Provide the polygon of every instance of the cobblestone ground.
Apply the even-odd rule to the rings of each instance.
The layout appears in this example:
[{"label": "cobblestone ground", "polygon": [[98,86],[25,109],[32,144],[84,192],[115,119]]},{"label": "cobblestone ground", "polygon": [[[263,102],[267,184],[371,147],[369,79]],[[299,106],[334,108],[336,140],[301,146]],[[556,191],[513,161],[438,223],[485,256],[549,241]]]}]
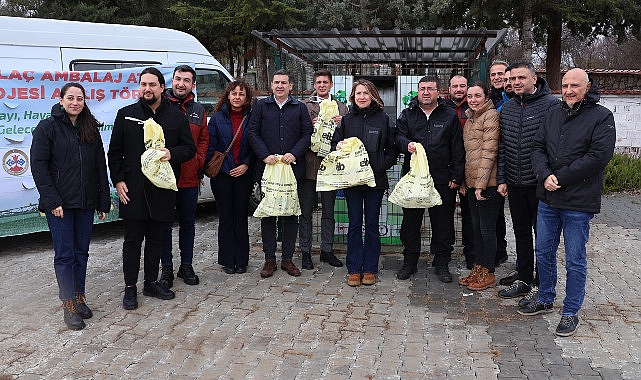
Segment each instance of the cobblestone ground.
[{"label": "cobblestone ground", "polygon": [[[625,195],[605,196],[603,213],[594,218],[588,247],[589,275],[579,331],[571,338],[555,338],[554,331],[559,319],[565,279],[563,250],[559,255],[559,280],[555,313],[527,318],[516,313],[516,300],[499,300],[495,289],[478,292],[465,291],[456,284],[457,275],[466,274],[463,258],[458,248],[450,266],[456,281],[442,285],[427,266],[432,257],[424,255],[418,274],[409,281],[395,280],[394,273],[401,265],[400,247],[388,248],[382,258],[376,286],[353,288],[346,285],[346,270],[319,263],[318,255],[313,255],[316,269],[294,279],[279,269],[271,279],[261,279],[258,273],[262,265],[259,222],[251,217],[252,248],[249,271],[242,275],[226,275],[216,263],[217,217],[211,209],[199,213],[194,264],[202,283],[190,287],[177,278],[175,284],[176,298],[167,302],[143,296],[139,282],[139,309],[130,312],[122,309],[123,284],[121,263],[122,227],[121,223],[97,226],[91,246],[86,297],[95,314],[84,330],[76,332],[65,329],[52,264],[53,253],[48,233],[0,239],[0,258],[4,275],[0,279],[0,379],[118,378],[163,379],[219,378],[230,379],[347,379],[476,379],[621,379],[641,379],[641,328],[639,262],[641,215],[641,197]],[[508,229],[510,260],[497,269],[497,278],[514,269],[513,234]]]}]

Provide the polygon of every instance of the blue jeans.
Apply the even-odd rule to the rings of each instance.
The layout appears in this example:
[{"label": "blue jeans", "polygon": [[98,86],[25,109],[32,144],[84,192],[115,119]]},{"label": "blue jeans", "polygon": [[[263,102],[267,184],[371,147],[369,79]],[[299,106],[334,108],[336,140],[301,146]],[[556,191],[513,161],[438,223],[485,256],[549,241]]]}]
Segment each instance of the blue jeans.
[{"label": "blue jeans", "polygon": [[[179,246],[181,258],[181,264],[192,264],[195,233],[195,218],[199,188],[198,186],[187,188],[179,188],[176,197],[176,214],[179,224]],[[163,266],[172,266],[172,229],[174,221],[168,223],[163,233],[163,247],[161,257],[161,262]]]},{"label": "blue jeans", "polygon": [[59,289],[59,299],[64,301],[73,299],[75,294],[84,294],[89,247],[93,225],[94,211],[86,209],[64,209],[64,218],[55,217],[49,210],[45,214],[52,236],[54,252],[54,267]]},{"label": "blue jeans", "polygon": [[[346,264],[349,274],[362,273],[377,273],[381,249],[379,230],[379,217],[384,189],[373,189],[367,186],[358,186],[344,189],[344,193],[347,205],[349,222],[347,236],[347,245]],[[362,236],[363,214],[365,218],[365,236],[364,243]]]},{"label": "blue jeans", "polygon": [[539,277],[539,302],[548,304],[553,302],[556,296],[555,288],[557,281],[557,267],[556,254],[560,241],[561,232],[563,232],[566,261],[566,294],[563,304],[562,316],[576,316],[584,300],[587,271],[586,244],[589,238],[590,221],[595,214],[576,211],[553,208],[540,200],[538,207],[537,230],[535,250]]}]

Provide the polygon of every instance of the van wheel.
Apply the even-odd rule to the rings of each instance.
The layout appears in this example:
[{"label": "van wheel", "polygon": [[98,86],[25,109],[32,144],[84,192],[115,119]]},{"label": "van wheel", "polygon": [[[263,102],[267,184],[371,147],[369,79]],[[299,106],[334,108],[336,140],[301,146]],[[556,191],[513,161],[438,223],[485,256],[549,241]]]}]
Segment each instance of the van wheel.
[{"label": "van wheel", "polygon": [[254,214],[253,213],[257,208],[263,197],[261,190],[260,182],[254,182],[251,194],[250,195],[249,206],[249,210],[250,214]]}]

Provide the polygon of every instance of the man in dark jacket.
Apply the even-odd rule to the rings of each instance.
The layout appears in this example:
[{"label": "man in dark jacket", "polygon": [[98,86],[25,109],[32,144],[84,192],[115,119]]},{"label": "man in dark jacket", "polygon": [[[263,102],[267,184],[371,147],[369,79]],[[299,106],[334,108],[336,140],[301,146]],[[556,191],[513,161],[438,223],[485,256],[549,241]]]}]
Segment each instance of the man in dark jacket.
[{"label": "man in dark jacket", "polygon": [[497,174],[498,192],[505,197],[509,193],[509,204],[516,242],[517,264],[518,277],[507,283],[507,278],[499,280],[501,284],[508,285],[513,282],[510,287],[499,292],[499,297],[512,298],[527,295],[531,290],[536,292],[534,276],[534,252],[532,232],[536,225],[538,199],[536,197],[536,179],[532,167],[531,154],[535,135],[542,123],[546,114],[551,107],[558,104],[559,100],[551,94],[551,90],[544,79],[536,76],[532,62],[520,61],[511,65],[510,80],[516,95],[503,105],[500,117],[500,137]]},{"label": "man in dark jacket", "polygon": [[[179,224],[179,245],[181,261],[177,276],[189,285],[197,285],[200,281],[193,269],[192,263],[195,232],[195,217],[200,183],[203,176],[202,170],[209,143],[209,136],[206,113],[203,106],[194,100],[195,96],[193,90],[196,84],[196,71],[188,65],[180,65],[174,69],[171,88],[165,90],[163,96],[174,106],[188,117],[192,137],[196,146],[196,156],[181,164],[180,177],[177,181],[178,191],[176,195],[176,212]],[[172,232],[173,220],[167,226],[163,235],[163,248],[161,257],[162,271],[160,282],[165,288],[170,289],[173,285],[174,275],[172,257]]]},{"label": "man in dark jacket", "polygon": [[180,179],[180,164],[194,157],[196,150],[191,134],[187,117],[161,97],[165,82],[162,74],[157,68],[146,68],[140,74],[140,99],[135,103],[119,110],[115,119],[108,152],[110,175],[120,200],[119,216],[125,220],[125,235],[123,245],[123,268],[125,284],[123,303],[124,308],[130,310],[138,307],[136,285],[139,271],[142,241],[145,240],[144,256],[144,295],[164,299],[172,299],[176,295],[170,290],[166,289],[157,281],[162,243],[162,235],[167,223],[174,220],[176,194],[173,190],[156,187],[141,171],[141,156],[145,151],[144,133],[142,121],[152,118],[162,127],[165,140],[165,148],[160,148],[166,153],[162,160],[170,162],[176,178]]},{"label": "man in dark jacket", "polygon": [[[312,215],[317,193],[316,189],[317,175],[323,157],[309,149],[305,154],[306,168],[306,178],[301,181],[301,189],[299,193],[301,209],[301,215],[299,219],[299,243],[302,254],[302,269],[314,269],[311,257],[312,233]],[[333,254],[333,244],[335,223],[334,210],[336,191],[325,191],[320,193],[320,197],[322,209],[321,222],[320,260],[336,267],[342,267],[343,263]],[[323,100],[330,99],[337,103],[339,113],[332,117],[337,126],[343,116],[349,111],[346,105],[332,96],[330,92],[333,85],[332,74],[327,70],[319,70],[314,73],[314,91],[309,98],[303,101],[306,106],[313,124],[315,123],[320,111],[320,104]]]},{"label": "man in dark jacket", "polygon": [[[258,159],[256,174],[261,176],[266,165],[272,165],[277,163],[280,156],[280,161],[286,164],[291,164],[294,174],[299,185],[304,180],[306,170],[305,153],[311,144],[312,125],[306,106],[290,95],[293,86],[288,73],[284,70],[277,70],[274,74],[271,85],[273,94],[257,102],[253,108],[247,127],[247,137]],[[285,270],[289,275],[300,276],[300,271],[295,265],[292,260],[296,242],[298,227],[298,216],[283,216],[282,252],[281,269]],[[261,231],[265,256],[265,263],[261,273],[261,277],[271,277],[276,269],[276,229],[277,223],[276,216],[261,218]]]},{"label": "man in dark jacket", "polygon": [[[462,129],[456,112],[445,104],[444,100],[439,97],[439,79],[435,76],[427,76],[420,79],[418,86],[418,94],[402,112],[397,121],[397,133],[396,142],[398,149],[406,155],[402,173],[409,171],[410,156],[416,151],[415,143],[421,143],[426,151],[431,175],[442,200],[442,205],[432,207],[428,209],[432,233],[430,250],[435,255],[432,264],[438,277],[441,282],[452,282],[448,266],[453,249],[451,241],[451,231],[453,230],[456,190],[464,181],[465,152],[462,137]],[[404,264],[397,274],[397,278],[406,279],[416,272],[421,246],[421,227],[425,208],[403,208],[403,218],[400,234],[404,247]]]},{"label": "man in dark jacket", "polygon": [[586,244],[589,238],[589,224],[595,213],[600,212],[605,167],[612,157],[616,139],[614,116],[607,108],[597,104],[600,98],[596,84],[591,83],[585,70],[575,68],[566,73],[562,81],[563,103],[554,107],[546,116],[544,126],[537,132],[532,153],[532,162],[537,181],[538,211],[536,246],[536,255],[540,281],[538,299],[518,310],[520,314],[529,315],[552,312],[557,278],[557,260],[556,255],[562,230],[564,236],[566,271],[566,290],[561,319],[556,329],[556,336],[568,336],[573,335],[579,324],[578,312],[584,300],[587,271]]}]

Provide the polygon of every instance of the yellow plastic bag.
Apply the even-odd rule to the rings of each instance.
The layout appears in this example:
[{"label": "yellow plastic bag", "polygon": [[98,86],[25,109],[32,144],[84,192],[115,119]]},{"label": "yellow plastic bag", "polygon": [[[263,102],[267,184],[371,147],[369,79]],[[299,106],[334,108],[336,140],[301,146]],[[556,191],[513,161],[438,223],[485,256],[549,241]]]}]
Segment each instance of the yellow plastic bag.
[{"label": "yellow plastic bag", "polygon": [[322,160],[318,173],[316,191],[327,191],[341,189],[365,184],[371,187],[375,187],[376,185],[374,174],[369,163],[369,156],[362,142],[357,137],[350,137],[342,142],[341,150],[333,151]]},{"label": "yellow plastic bag", "polygon": [[178,191],[176,180],[171,164],[167,161],[160,161],[166,152],[157,149],[165,147],[164,133],[161,126],[151,118],[143,122],[144,136],[144,141],[146,150],[141,156],[141,168],[144,175],[157,187]]},{"label": "yellow plastic bag", "polygon": [[261,191],[264,195],[253,215],[258,218],[273,216],[285,216],[300,215],[301,213],[297,190],[297,182],[292,169],[291,165],[283,163],[279,160],[276,164],[270,165],[266,165],[263,174],[261,181]]},{"label": "yellow plastic bag", "polygon": [[334,116],[339,114],[338,106],[337,102],[330,99],[325,99],[320,104],[320,111],[315,123],[314,124],[314,129],[311,138],[311,145],[310,149],[318,154],[319,157],[326,157],[331,151],[331,141],[335,130],[337,126],[333,119]]},{"label": "yellow plastic bag", "polygon": [[412,154],[410,161],[410,169],[408,173],[401,178],[394,188],[388,199],[391,202],[405,208],[427,208],[442,204],[441,198],[434,186],[433,180],[429,172],[429,167],[427,157],[424,149],[420,143],[416,143],[416,152]]}]

